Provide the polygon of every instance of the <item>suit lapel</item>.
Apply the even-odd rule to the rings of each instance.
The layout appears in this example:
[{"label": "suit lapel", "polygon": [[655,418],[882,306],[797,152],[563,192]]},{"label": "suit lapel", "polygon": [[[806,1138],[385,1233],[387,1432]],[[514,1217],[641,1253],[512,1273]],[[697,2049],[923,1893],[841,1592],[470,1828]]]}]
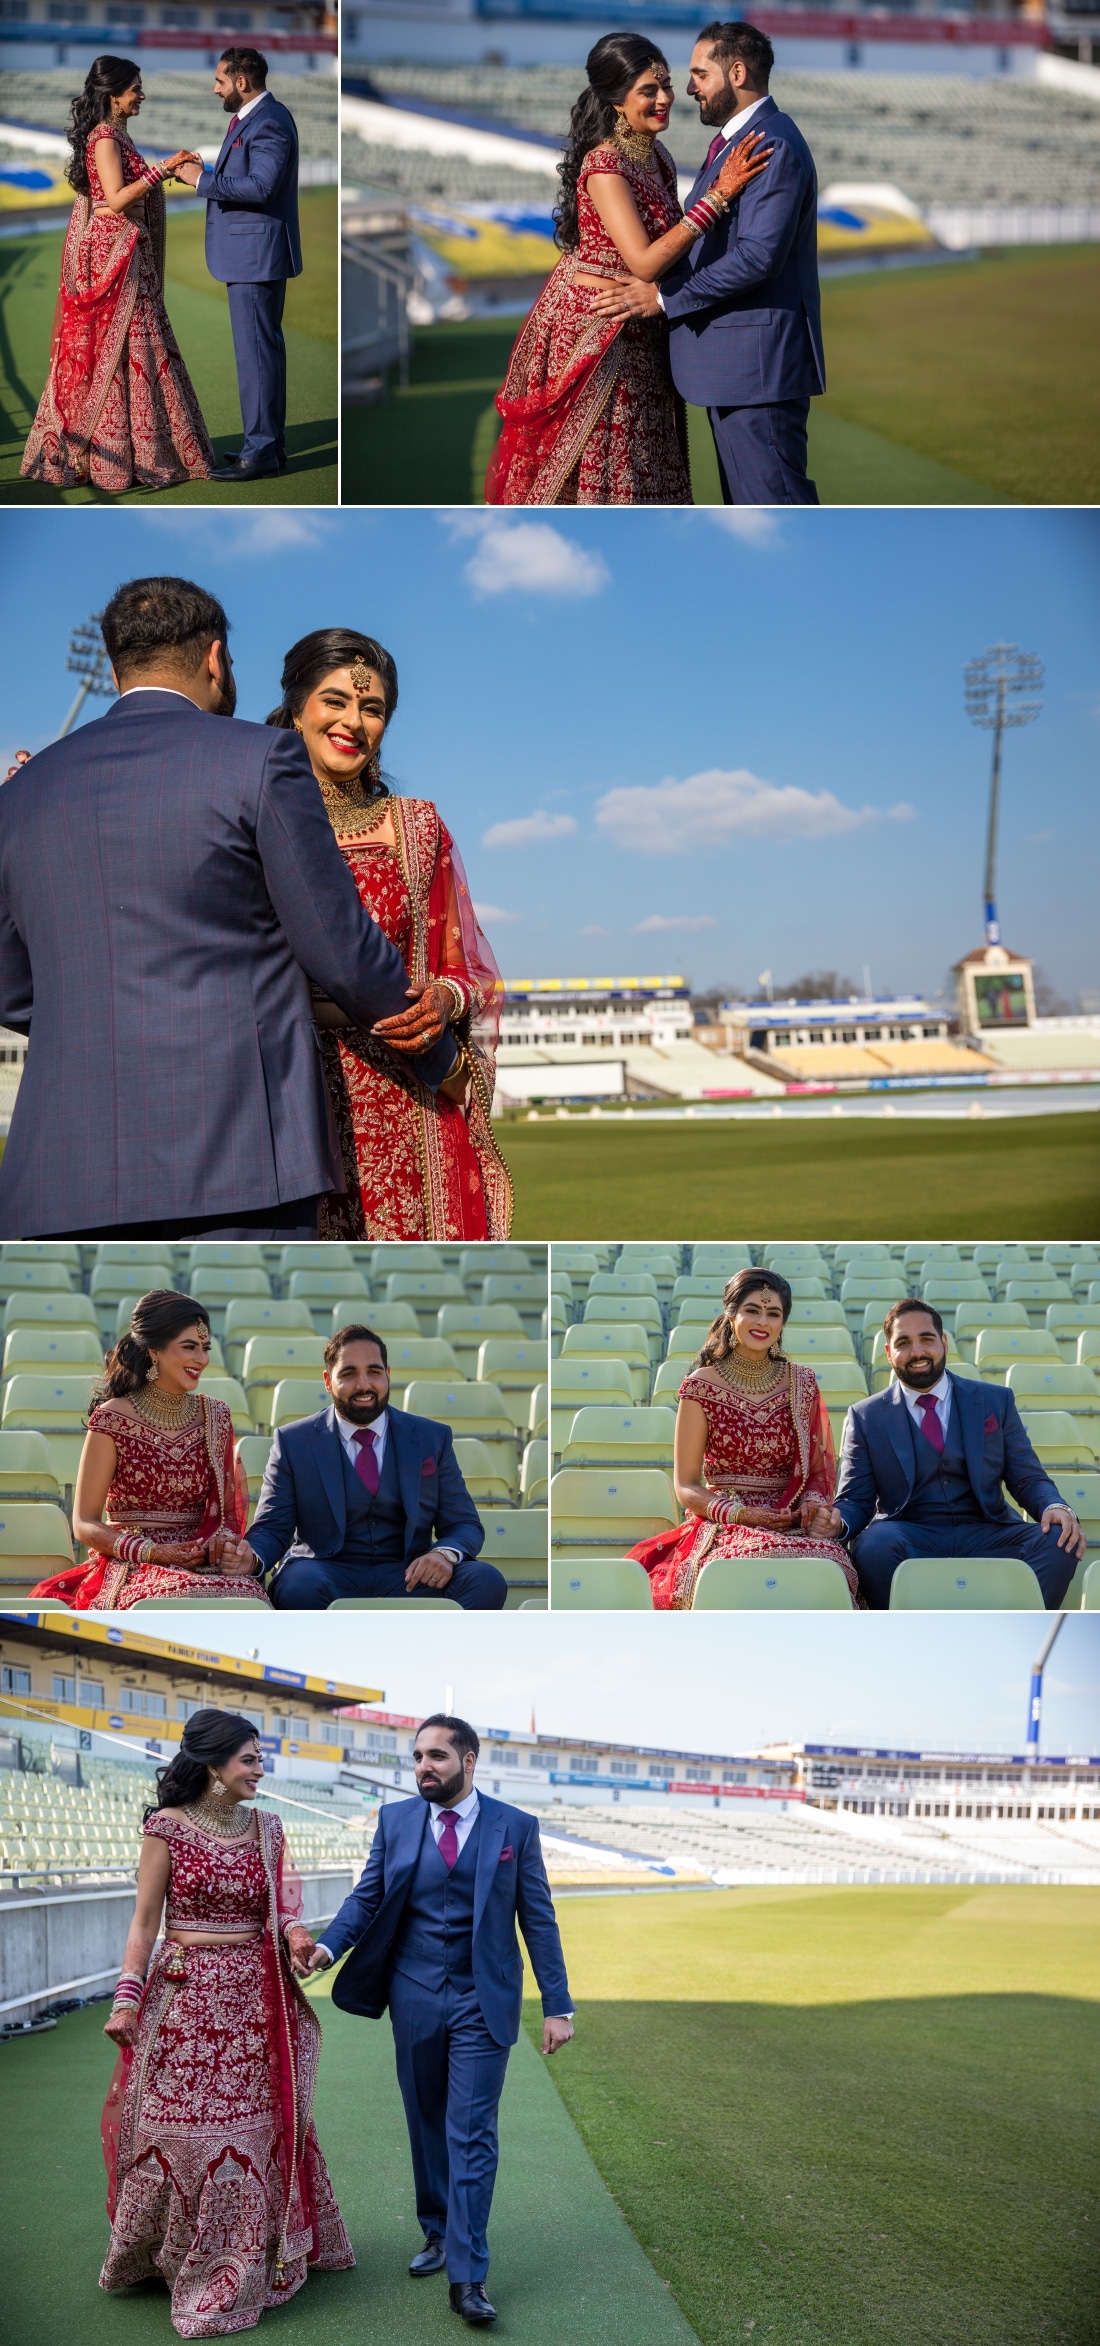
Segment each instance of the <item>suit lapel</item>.
[{"label": "suit lapel", "polygon": [[506,1827],[506,1815],[502,1806],[479,1795],[481,1820],[475,1881],[473,1931],[475,1936],[480,1924],[499,1860]]},{"label": "suit lapel", "polygon": [[401,1499],[406,1519],[406,1550],[408,1554],[414,1541],[420,1501],[420,1472],[421,1460],[413,1428],[407,1419],[402,1420],[400,1413],[391,1409],[388,1418],[387,1442],[393,1444],[393,1453],[397,1469]]},{"label": "suit lapel", "polygon": [[890,1438],[903,1472],[905,1483],[904,1506],[911,1494],[914,1478],[914,1455],[911,1425],[900,1382],[895,1382],[890,1394],[891,1406],[887,1414]]},{"label": "suit lapel", "polygon": [[336,1522],[338,1540],[342,1546],[346,1531],[346,1497],[344,1485],[340,1438],[336,1430],[335,1409],[332,1405],[315,1425],[314,1434],[318,1471]]},{"label": "suit lapel", "polygon": [[719,151],[712,163],[701,172],[692,189],[689,203],[697,200],[710,186],[725,162],[731,150],[748,133],[761,127],[768,113],[774,115],[778,110],[774,100],[768,96],[748,123],[734,129],[726,143]]},{"label": "suit lapel", "polygon": [[984,1407],[979,1416],[980,1388],[970,1386],[967,1382],[948,1373],[952,1399],[952,1408],[958,1412],[969,1479],[976,1499],[981,1505],[982,1468],[983,1460],[982,1425]]}]

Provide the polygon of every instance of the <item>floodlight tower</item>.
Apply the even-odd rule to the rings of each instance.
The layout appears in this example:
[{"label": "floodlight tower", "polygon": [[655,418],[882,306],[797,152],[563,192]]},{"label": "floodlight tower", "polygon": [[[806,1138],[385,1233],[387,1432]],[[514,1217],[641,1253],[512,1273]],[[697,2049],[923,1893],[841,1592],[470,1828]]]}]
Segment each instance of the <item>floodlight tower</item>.
[{"label": "floodlight tower", "polygon": [[1065,1615],[1059,1612],[1047,1633],[1032,1668],[1030,1688],[1027,1730],[1027,1760],[1032,1763],[1038,1760],[1043,1678],[1045,1666],[1064,1621]]},{"label": "floodlight tower", "polygon": [[116,692],[100,627],[101,614],[94,614],[86,621],[78,624],[72,631],[66,665],[68,670],[77,674],[81,679],[80,687],[57,737],[61,739],[71,731],[88,695],[111,697]]},{"label": "floodlight tower", "polygon": [[967,664],[963,674],[966,713],[974,724],[994,734],[987,836],[984,891],[985,943],[1000,943],[995,887],[996,850],[1003,730],[1026,725],[1038,715],[1042,704],[1038,698],[1024,699],[1019,696],[1039,694],[1043,681],[1042,662],[1037,656],[1020,652],[1014,645],[997,644]]}]

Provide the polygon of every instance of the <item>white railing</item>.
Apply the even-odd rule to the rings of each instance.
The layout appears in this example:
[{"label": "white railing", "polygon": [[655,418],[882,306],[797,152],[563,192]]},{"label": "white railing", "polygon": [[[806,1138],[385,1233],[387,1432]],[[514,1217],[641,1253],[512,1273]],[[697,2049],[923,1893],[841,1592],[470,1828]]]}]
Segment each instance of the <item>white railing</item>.
[{"label": "white railing", "polygon": [[1008,245],[1043,245],[1100,241],[1100,205],[965,205],[931,204],[926,213],[927,224],[938,239],[951,250]]}]

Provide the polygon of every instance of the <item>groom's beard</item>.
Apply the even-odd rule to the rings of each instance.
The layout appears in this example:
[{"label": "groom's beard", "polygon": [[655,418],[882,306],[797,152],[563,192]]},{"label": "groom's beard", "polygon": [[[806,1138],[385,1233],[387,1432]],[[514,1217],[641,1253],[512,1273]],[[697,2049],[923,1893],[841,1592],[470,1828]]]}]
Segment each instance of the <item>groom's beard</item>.
[{"label": "groom's beard", "polygon": [[220,668],[215,706],[213,712],[230,718],[234,715],[237,702],[237,692],[234,673],[223,658]]},{"label": "groom's beard", "polygon": [[453,1800],[462,1790],[465,1773],[463,1765],[459,1764],[452,1776],[446,1779],[425,1775],[418,1781],[418,1790],[426,1801],[445,1804]]},{"label": "groom's beard", "polygon": [[727,81],[718,95],[708,99],[699,98],[700,121],[703,126],[712,129],[722,127],[736,112],[736,93],[732,84]]}]

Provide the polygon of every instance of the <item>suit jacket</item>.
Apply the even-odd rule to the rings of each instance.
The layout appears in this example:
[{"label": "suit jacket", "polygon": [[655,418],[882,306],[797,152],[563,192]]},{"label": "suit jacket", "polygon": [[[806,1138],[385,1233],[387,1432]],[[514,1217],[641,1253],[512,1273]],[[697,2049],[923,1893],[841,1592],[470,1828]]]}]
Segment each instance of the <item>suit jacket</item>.
[{"label": "suit jacket", "polygon": [[221,282],[280,280],[300,274],[303,268],[298,216],[298,138],[293,115],[268,92],[233,133],[227,133],[215,164],[202,170],[196,192],[208,199],[205,244],[207,266],[212,277]]},{"label": "suit jacket", "polygon": [[[1062,1504],[1060,1492],[1042,1467],[1027,1436],[1011,1389],[950,1376],[952,1412],[957,1410],[971,1487],[980,1510],[989,1522],[1003,1525],[1017,1520],[1003,1498],[1002,1484],[1036,1521],[1047,1506]],[[848,1413],[835,1503],[852,1537],[873,1520],[891,1519],[903,1513],[913,1489],[912,1430],[902,1388],[897,1383],[854,1405]]]},{"label": "suit jacket", "polygon": [[[267,1570],[288,1554],[339,1558],[346,1536],[346,1499],[340,1443],[333,1407],[278,1430],[270,1451],[257,1512],[247,1538]],[[392,1443],[406,1519],[405,1566],[437,1542],[460,1547],[466,1557],[477,1557],[484,1542],[484,1529],[455,1460],[451,1430],[445,1425],[389,1406],[387,1444]]]},{"label": "suit jacket", "polygon": [[661,281],[661,296],[670,324],[670,358],[675,385],[685,399],[699,405],[761,405],[810,396],[825,390],[817,256],[817,181],[812,155],[796,125],[769,97],[695,182],[689,202],[696,200],[717,176],[732,145],[759,129],[775,147],[764,172],[749,184],[726,214]]},{"label": "suit jacket", "polygon": [[[28,1237],[148,1221],[237,1214],[346,1188],[311,1008],[311,977],[361,1025],[407,1007],[403,959],[358,900],[297,733],[208,715],[180,696],[152,689],[121,698],[104,715],[42,751],[0,791],[0,1023],[31,1037],[0,1175],[0,1237]],[[414,1065],[419,1079],[436,1086],[454,1061],[447,1035]]]},{"label": "suit jacket", "polygon": [[[479,1791],[480,1827],[476,1869],[472,1950],[474,1982],[486,2027],[499,2045],[511,2045],[519,2035],[524,1970],[515,1931],[518,1919],[548,2017],[568,2013],[571,2002],[562,1949],[541,1850],[536,1818]],[[371,1852],[363,1875],[321,1937],[334,1958],[352,1950],[333,1984],[333,2001],[347,2011],[378,2018],[387,2006],[393,1945],[429,1821],[429,1803],[419,1795],[381,1808]]]}]

